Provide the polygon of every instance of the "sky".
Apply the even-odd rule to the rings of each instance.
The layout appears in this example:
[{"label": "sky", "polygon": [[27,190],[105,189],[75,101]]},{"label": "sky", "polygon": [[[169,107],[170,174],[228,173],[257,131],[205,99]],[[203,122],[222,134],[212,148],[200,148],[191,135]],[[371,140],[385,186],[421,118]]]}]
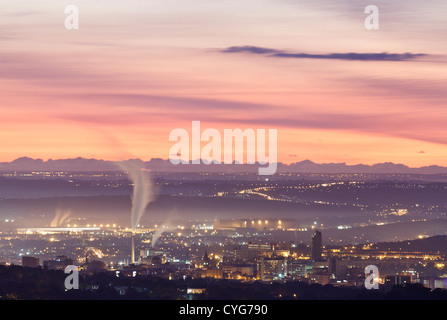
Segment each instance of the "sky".
[{"label": "sky", "polygon": [[[0,2],[0,161],[10,161],[23,156],[45,159],[84,157],[110,160],[168,158],[173,142],[168,141],[170,131],[177,128],[191,129],[191,121],[201,121],[201,129],[278,129],[278,161],[290,163],[308,159],[319,163],[344,162],[348,164],[394,162],[416,167],[430,165],[447,165],[447,25],[445,0],[408,1],[274,0],[125,0],[78,0],[56,1],[16,0]],[[364,25],[366,6],[371,4],[379,7],[379,30],[367,30]],[[79,30],[66,30],[64,24],[67,5],[76,5],[80,12]]]}]

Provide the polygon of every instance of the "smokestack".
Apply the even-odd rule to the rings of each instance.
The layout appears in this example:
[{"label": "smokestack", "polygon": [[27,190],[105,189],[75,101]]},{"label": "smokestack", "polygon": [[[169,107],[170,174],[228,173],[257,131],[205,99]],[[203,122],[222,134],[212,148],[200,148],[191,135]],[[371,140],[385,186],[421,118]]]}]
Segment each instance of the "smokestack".
[{"label": "smokestack", "polygon": [[135,264],[135,238],[134,240],[135,236],[135,234],[133,231],[131,239],[131,263],[134,264]]}]

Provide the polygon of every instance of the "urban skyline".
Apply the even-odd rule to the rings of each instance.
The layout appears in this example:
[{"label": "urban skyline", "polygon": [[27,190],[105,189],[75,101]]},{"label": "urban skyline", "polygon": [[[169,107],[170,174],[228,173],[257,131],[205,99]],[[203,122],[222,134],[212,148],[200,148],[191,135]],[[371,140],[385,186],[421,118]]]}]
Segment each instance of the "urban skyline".
[{"label": "urban skyline", "polygon": [[[144,293],[144,281],[169,281],[179,287],[178,293],[165,299],[213,299],[219,296],[207,281],[234,281],[235,286],[244,284],[283,285],[295,283],[297,287],[288,293],[264,293],[271,299],[317,299],[328,285],[341,290],[339,294],[354,299],[370,297],[365,291],[365,267],[378,266],[379,295],[369,298],[393,298],[396,286],[426,288],[414,297],[425,298],[442,293],[447,289],[446,206],[443,195],[445,182],[414,180],[376,180],[354,181],[359,175],[346,175],[345,180],[333,181],[333,176],[320,174],[318,180],[299,180],[288,177],[271,181],[254,175],[215,174],[216,180],[210,174],[152,173],[153,185],[157,190],[137,226],[131,225],[131,213],[136,203],[128,197],[138,188],[125,173],[76,173],[48,172],[44,175],[19,174],[2,177],[2,183],[10,187],[0,191],[3,196],[0,206],[2,221],[0,233],[0,264],[14,272],[44,272],[76,266],[85,281],[79,296],[102,297],[101,285],[95,279],[100,276],[118,280],[108,298],[160,298],[163,291]],[[303,293],[306,285],[320,285],[314,296]],[[42,193],[36,198],[30,198],[25,186],[39,189]],[[20,189],[12,198],[5,195],[4,190]],[[17,298],[26,298],[26,293],[13,290]],[[53,195],[53,190],[64,191],[71,195]],[[27,267],[22,271],[15,269],[18,264]],[[130,281],[139,285],[118,285]],[[140,288],[132,296],[133,286]],[[291,210],[284,210],[282,202]],[[108,196],[103,190],[113,191]],[[349,294],[341,288],[350,288]]]}]

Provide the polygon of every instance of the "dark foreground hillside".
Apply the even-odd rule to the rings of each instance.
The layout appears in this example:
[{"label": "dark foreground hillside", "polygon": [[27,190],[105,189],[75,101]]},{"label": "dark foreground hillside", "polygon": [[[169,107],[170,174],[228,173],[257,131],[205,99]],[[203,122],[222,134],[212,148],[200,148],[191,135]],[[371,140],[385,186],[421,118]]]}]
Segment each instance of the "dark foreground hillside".
[{"label": "dark foreground hillside", "polygon": [[[19,266],[0,266],[0,299],[7,300],[70,300],[74,299],[105,300],[180,300],[188,299],[201,300],[361,300],[414,300],[447,300],[447,290],[431,290],[420,285],[415,284],[404,287],[395,287],[390,291],[386,292],[382,289],[376,290],[367,290],[363,288],[351,287],[334,287],[330,285],[323,286],[316,284],[311,285],[301,282],[273,283],[245,283],[227,280],[201,279],[169,280],[152,277],[116,277],[114,273],[100,273],[92,275],[80,275],[79,289],[66,291],[64,286],[65,274],[61,271],[46,270],[41,268],[26,268]],[[200,288],[205,289],[204,293],[199,295],[188,295],[187,288]]]}]

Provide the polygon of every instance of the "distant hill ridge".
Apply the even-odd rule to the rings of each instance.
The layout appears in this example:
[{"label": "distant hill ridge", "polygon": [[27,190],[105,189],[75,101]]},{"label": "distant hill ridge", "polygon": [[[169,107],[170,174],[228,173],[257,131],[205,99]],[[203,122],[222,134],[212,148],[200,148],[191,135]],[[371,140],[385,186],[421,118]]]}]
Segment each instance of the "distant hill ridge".
[{"label": "distant hill ridge", "polygon": [[[412,168],[402,164],[395,164],[390,162],[380,163],[372,165],[361,164],[351,165],[344,163],[318,163],[308,160],[288,164],[278,163],[277,173],[353,173],[378,174],[447,174],[447,167],[437,166],[437,165]],[[89,159],[80,157],[69,159],[45,160],[26,157],[22,157],[10,162],[0,162],[0,171],[4,172],[7,171],[122,171],[113,161],[97,159]],[[174,165],[168,160],[158,158],[154,158],[148,161],[144,161],[140,159],[132,159],[126,160],[144,168],[155,171],[166,172],[241,172],[256,173],[260,165],[236,164],[206,165],[207,164]]]},{"label": "distant hill ridge", "polygon": [[405,241],[393,242],[383,242],[375,243],[372,247],[376,247],[380,250],[387,250],[389,249],[397,251],[402,250],[400,251],[423,252],[438,253],[443,254],[447,254],[447,235],[438,235],[436,236],[419,239]]}]

